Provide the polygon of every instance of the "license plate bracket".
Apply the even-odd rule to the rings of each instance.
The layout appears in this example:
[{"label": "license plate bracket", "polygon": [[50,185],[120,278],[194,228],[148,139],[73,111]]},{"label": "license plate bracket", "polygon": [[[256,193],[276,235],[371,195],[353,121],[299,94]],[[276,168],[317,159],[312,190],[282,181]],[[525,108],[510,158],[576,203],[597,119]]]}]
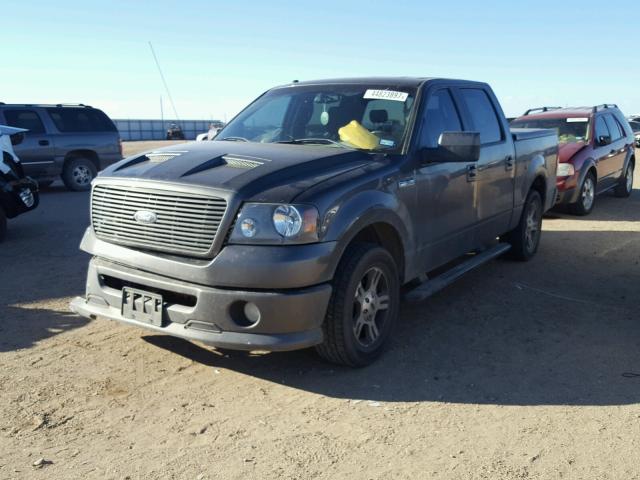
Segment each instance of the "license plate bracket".
[{"label": "license plate bracket", "polygon": [[132,288],[125,286],[122,290],[122,304],[121,313],[124,318],[151,324],[157,326],[162,326],[163,302],[162,295]]}]

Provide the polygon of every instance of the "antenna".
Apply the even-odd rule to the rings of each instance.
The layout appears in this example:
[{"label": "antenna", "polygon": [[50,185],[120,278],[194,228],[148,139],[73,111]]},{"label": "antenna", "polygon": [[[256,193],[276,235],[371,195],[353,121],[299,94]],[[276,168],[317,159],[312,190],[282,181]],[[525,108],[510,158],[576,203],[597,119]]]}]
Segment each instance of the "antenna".
[{"label": "antenna", "polygon": [[151,42],[149,40],[149,44],[151,51],[153,57],[157,67],[168,97],[176,118],[176,120],[180,120],[174,103],[169,89],[161,68],[153,47]]}]

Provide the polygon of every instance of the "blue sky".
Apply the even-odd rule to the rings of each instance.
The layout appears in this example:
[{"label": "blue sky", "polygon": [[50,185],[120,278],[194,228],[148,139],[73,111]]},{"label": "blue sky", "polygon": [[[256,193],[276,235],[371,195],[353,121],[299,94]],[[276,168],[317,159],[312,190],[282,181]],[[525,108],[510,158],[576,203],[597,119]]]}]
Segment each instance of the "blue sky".
[{"label": "blue sky", "polygon": [[508,1],[483,2],[460,0],[429,5],[426,1],[324,1],[320,2],[246,1],[145,1],[3,0],[0,7],[2,21],[0,85],[0,102],[82,102],[103,108],[112,118],[160,118],[160,95],[164,98],[165,116],[170,116],[170,107],[147,43],[153,43],[181,118],[229,118],[267,88],[296,79],[376,75],[442,76],[487,81],[492,85],[509,116],[536,105],[588,105],[607,102],[617,102],[626,114],[640,113],[640,63],[638,51],[638,2],[537,1],[530,6]]}]

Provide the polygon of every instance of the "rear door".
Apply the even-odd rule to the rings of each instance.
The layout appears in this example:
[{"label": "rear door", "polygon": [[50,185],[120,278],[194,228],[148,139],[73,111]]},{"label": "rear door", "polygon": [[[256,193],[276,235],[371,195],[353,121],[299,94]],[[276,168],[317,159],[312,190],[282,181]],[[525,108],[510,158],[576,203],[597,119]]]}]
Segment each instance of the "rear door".
[{"label": "rear door", "polygon": [[619,151],[619,147],[621,135],[617,126],[606,118],[611,116],[607,114],[601,114],[596,116],[594,127],[594,155],[596,158],[598,179],[597,184],[597,190],[601,191],[612,186],[617,178],[615,173],[619,170],[620,156],[624,154]]},{"label": "rear door", "polygon": [[[416,215],[418,239],[425,271],[438,267],[473,249],[474,238],[473,233],[477,220],[475,197],[476,182],[470,181],[469,172],[476,165],[472,161],[456,163],[426,163],[418,167],[415,178],[418,189],[418,211]],[[437,148],[440,135],[444,132],[461,132],[463,128],[458,109],[449,88],[439,88],[430,92],[423,107],[418,145],[418,150]]]},{"label": "rear door", "polygon": [[36,108],[30,108],[7,108],[2,110],[5,123],[10,126],[27,129],[23,142],[14,147],[16,154],[23,164],[26,175],[38,177],[45,175],[50,171],[54,164],[54,140],[52,135],[46,131],[42,118]]},{"label": "rear door", "polygon": [[615,118],[613,114],[607,113],[604,117],[611,135],[611,142],[609,154],[611,157],[611,162],[610,164],[612,180],[614,183],[622,174],[627,152],[627,142],[625,136],[624,130],[617,120]]},{"label": "rear door", "polygon": [[479,132],[481,140],[481,149],[480,158],[477,164],[477,174],[476,178],[477,190],[476,197],[478,221],[476,232],[476,246],[493,241],[499,235],[507,231],[511,219],[514,197],[515,160],[512,141],[501,120],[503,115],[493,95],[490,90],[480,87],[465,87],[455,90],[463,107],[465,130]]}]

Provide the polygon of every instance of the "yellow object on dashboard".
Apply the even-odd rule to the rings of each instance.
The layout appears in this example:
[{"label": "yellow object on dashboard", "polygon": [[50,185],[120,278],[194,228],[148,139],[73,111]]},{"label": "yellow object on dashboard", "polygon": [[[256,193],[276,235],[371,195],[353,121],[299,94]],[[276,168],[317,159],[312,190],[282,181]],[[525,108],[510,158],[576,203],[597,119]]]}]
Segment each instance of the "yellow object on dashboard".
[{"label": "yellow object on dashboard", "polygon": [[371,133],[356,120],[352,120],[352,121],[338,130],[340,140],[351,144],[359,148],[372,150],[378,148],[380,139],[375,135]]}]

